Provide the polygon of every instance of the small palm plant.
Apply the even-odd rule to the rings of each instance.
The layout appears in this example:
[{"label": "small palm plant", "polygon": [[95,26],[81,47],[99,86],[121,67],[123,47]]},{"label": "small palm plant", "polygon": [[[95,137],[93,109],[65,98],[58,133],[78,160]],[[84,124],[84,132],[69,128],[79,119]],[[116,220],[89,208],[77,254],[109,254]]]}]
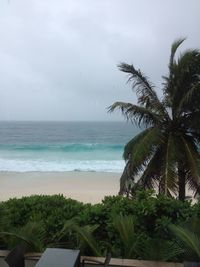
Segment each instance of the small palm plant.
[{"label": "small palm plant", "polygon": [[117,109],[119,109],[126,119],[136,123],[140,127],[146,127],[143,131],[137,135],[125,145],[123,156],[126,162],[126,165],[120,181],[120,194],[124,194],[130,192],[135,182],[135,178],[139,177],[137,183],[144,188],[156,188],[158,192],[169,196],[178,194],[179,199],[184,200],[186,195],[186,183],[196,194],[200,192],[200,155],[198,149],[200,141],[200,52],[197,50],[187,50],[181,54],[176,61],[175,55],[179,46],[183,43],[184,39],[179,39],[172,43],[168,77],[164,77],[163,90],[163,97],[161,100],[157,95],[154,86],[144,74],[133,66],[125,63],[119,64],[119,69],[128,75],[128,82],[132,84],[132,89],[136,92],[138,99],[138,104],[120,102],[116,102],[108,108],[111,113]]},{"label": "small palm plant", "polygon": [[54,237],[55,243],[60,243],[62,239],[63,240],[64,240],[66,236],[70,235],[73,239],[75,236],[77,243],[77,244],[76,248],[80,249],[82,253],[87,254],[89,250],[89,252],[90,256],[91,254],[99,257],[104,255],[105,251],[102,250],[102,245],[101,247],[99,243],[95,238],[95,234],[94,236],[95,231],[98,227],[98,225],[91,225],[79,226],[76,220],[76,218],[69,220],[65,223],[65,224],[62,230]]},{"label": "small palm plant", "polygon": [[120,215],[113,218],[113,224],[119,235],[121,242],[121,253],[123,258],[138,258],[144,260],[153,260],[168,261],[173,260],[184,251],[173,241],[164,240],[152,238],[139,234],[137,232],[135,228],[135,220],[133,216],[124,216]]},{"label": "small palm plant", "polygon": [[8,249],[12,249],[18,245],[22,246],[26,252],[41,252],[44,250],[45,246],[45,232],[43,223],[40,221],[30,221],[25,225],[21,227],[17,227],[12,229],[10,229],[7,231],[2,231],[1,230],[0,235],[6,245]]},{"label": "small palm plant", "polygon": [[119,233],[120,239],[122,243],[121,250],[122,248],[122,256],[128,258],[133,258],[136,254],[136,249],[138,241],[137,240],[135,233],[134,224],[134,220],[133,216],[124,216],[118,215],[120,216],[115,216],[115,218],[113,218],[113,223],[114,227],[117,231]]},{"label": "small palm plant", "polygon": [[187,260],[198,261],[200,261],[200,228],[199,226],[200,222],[199,218],[194,217],[189,220],[186,224],[182,226],[170,225],[169,227],[176,237],[178,238],[180,247],[183,249],[184,258]]}]

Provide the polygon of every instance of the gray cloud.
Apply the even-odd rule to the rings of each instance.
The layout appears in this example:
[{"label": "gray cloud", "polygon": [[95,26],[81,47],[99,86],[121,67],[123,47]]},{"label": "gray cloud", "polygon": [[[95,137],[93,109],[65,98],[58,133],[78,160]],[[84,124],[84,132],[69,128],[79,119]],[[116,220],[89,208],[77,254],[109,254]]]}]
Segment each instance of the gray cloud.
[{"label": "gray cloud", "polygon": [[130,88],[125,84],[126,76],[118,71],[116,65],[122,61],[133,64],[145,72],[160,89],[161,83],[161,76],[167,72],[167,68],[170,46],[174,39],[181,36],[188,36],[187,42],[181,47],[184,49],[189,47],[200,48],[199,38],[200,34],[199,0],[166,0],[162,1],[158,0],[124,0],[56,0],[0,0],[0,33],[1,37],[0,48],[0,120],[116,120],[121,118],[118,114],[110,116],[106,112],[106,108],[116,100],[135,101],[135,97],[132,93]]}]

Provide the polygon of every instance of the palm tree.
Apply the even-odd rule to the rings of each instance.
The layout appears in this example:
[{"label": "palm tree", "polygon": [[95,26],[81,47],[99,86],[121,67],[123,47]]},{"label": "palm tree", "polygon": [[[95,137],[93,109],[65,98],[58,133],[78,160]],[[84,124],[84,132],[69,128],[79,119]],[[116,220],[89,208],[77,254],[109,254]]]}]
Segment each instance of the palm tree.
[{"label": "palm tree", "polygon": [[200,155],[198,149],[200,138],[200,54],[199,50],[185,50],[176,60],[175,55],[178,48],[185,39],[178,39],[172,44],[168,76],[164,77],[163,90],[163,96],[160,100],[156,93],[155,87],[143,73],[132,65],[122,63],[118,66],[119,70],[128,74],[128,81],[136,93],[138,100],[137,105],[130,103],[116,102],[108,108],[112,112],[117,109],[121,110],[126,119],[136,123],[140,127],[146,127],[143,131],[137,135],[125,145],[123,157],[126,161],[126,165],[120,181],[120,194],[122,194],[130,192],[135,183],[135,177],[139,177],[137,184],[145,188],[158,188],[159,192],[167,195],[178,194],[180,200],[185,200],[185,195],[186,183],[196,194],[200,192]]}]

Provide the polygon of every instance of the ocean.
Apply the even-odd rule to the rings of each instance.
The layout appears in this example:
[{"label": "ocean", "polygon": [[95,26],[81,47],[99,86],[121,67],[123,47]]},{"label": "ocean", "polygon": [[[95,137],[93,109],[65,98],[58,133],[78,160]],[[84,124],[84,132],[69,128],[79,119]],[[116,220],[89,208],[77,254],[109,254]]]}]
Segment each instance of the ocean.
[{"label": "ocean", "polygon": [[123,158],[122,159],[124,145],[134,136],[139,133],[139,129],[130,123],[124,122],[0,122],[0,171],[10,171],[19,172],[38,171],[42,172],[81,171],[108,172],[122,172],[125,165]]}]

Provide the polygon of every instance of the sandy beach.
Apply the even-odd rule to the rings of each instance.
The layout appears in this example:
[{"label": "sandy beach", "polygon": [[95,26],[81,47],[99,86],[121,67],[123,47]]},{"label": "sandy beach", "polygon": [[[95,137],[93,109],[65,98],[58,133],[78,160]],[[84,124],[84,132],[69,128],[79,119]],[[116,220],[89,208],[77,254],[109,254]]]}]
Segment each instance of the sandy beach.
[{"label": "sandy beach", "polygon": [[23,173],[15,172],[0,172],[0,201],[6,200],[10,198],[15,197],[19,198],[23,196],[28,196],[36,194],[50,195],[57,194],[62,194],[67,197],[81,201],[85,203],[97,203],[101,201],[105,196],[110,195],[117,195],[119,188],[119,183],[120,173],[110,173],[88,172],[27,172]]}]

